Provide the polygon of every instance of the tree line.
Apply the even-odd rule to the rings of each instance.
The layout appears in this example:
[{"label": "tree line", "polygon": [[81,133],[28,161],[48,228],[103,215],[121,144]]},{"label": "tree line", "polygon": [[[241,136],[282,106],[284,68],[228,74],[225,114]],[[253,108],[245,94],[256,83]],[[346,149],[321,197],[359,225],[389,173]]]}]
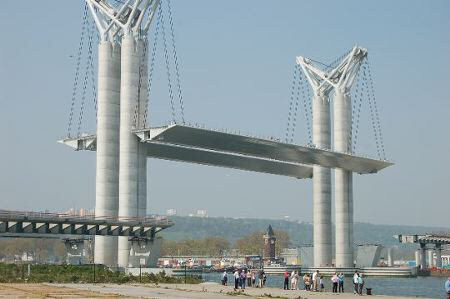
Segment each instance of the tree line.
[{"label": "tree line", "polygon": [[[264,244],[263,236],[265,232],[263,231],[256,231],[237,240],[233,244],[231,243],[223,237],[208,237],[203,239],[191,240],[163,240],[162,251],[162,256],[190,256],[194,255],[201,256],[220,256],[230,254],[232,249],[236,249],[240,255],[262,255]],[[275,236],[277,240],[275,246],[276,255],[279,255],[284,248],[288,248],[290,245],[289,233],[279,230],[274,230]]]}]

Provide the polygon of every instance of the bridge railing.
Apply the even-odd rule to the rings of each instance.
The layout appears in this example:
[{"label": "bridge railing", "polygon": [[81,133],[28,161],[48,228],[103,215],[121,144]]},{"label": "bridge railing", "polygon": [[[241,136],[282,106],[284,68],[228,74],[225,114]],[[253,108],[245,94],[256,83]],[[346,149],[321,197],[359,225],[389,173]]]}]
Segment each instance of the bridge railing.
[{"label": "bridge railing", "polygon": [[15,221],[13,220],[24,221],[28,220],[33,221],[39,220],[46,221],[65,221],[97,222],[101,221],[111,223],[133,223],[146,225],[157,224],[161,225],[162,224],[169,226],[173,224],[167,217],[155,215],[151,216],[131,217],[117,217],[107,216],[85,215],[75,215],[67,213],[53,213],[47,212],[25,211],[20,211],[0,210],[0,221]]}]

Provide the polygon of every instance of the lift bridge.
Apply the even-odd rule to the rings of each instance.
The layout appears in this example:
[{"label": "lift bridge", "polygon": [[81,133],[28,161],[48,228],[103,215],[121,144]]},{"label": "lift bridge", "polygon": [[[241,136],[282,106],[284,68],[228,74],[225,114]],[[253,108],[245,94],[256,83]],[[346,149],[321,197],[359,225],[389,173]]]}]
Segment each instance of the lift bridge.
[{"label": "lift bridge", "polygon": [[[319,165],[331,168],[340,168],[360,174],[366,174],[375,173],[391,165],[391,162],[356,156],[346,153],[334,152],[330,150],[285,143],[276,140],[264,139],[178,124],[173,124],[166,126],[136,130],[134,133],[145,146],[147,157],[213,166],[217,166],[304,179],[312,178],[312,165]],[[83,150],[96,151],[96,135],[90,135],[74,138],[67,138],[60,141],[77,151]]]},{"label": "lift bridge", "polygon": [[[331,168],[335,170],[336,214],[336,267],[353,267],[353,173],[374,174],[393,164],[385,156],[381,130],[366,49],[356,46],[330,64],[321,63],[309,58],[297,57],[294,67],[294,78],[291,90],[286,138],[261,138],[223,130],[214,130],[185,122],[184,101],[181,86],[179,62],[175,44],[173,15],[170,0],[84,0],[82,30],[78,52],[67,136],[59,141],[77,151],[95,151],[97,159],[95,218],[81,221],[48,219],[48,223],[38,219],[34,222],[24,219],[16,222],[10,213],[3,221],[2,228],[16,233],[35,232],[46,234],[59,233],[85,233],[95,235],[95,261],[108,265],[126,267],[136,265],[132,260],[133,253],[143,246],[130,245],[130,236],[145,237],[173,224],[167,221],[145,220],[147,209],[147,158],[153,158],[229,168],[296,178],[313,180],[314,224],[314,266],[319,267],[332,266]],[[148,121],[150,95],[153,91],[152,82],[159,39],[162,43],[167,73],[169,102],[172,114],[171,124],[164,126],[151,126]],[[359,129],[359,120],[363,98],[368,100],[378,155],[377,159],[357,155],[355,150]],[[97,127],[94,134],[81,133],[88,84],[92,86]],[[300,99],[303,101],[309,136],[307,145],[295,145],[294,138]],[[98,64],[95,70],[93,47],[98,37]],[[331,143],[331,102],[333,102],[333,114],[334,144]],[[123,219],[145,219],[137,227],[135,223],[122,223]],[[79,112],[77,133],[74,132],[76,108]],[[314,91],[312,97],[307,96],[306,89]],[[355,82],[356,87],[351,99],[351,87]],[[83,62],[85,66],[84,77],[81,72]]]}]

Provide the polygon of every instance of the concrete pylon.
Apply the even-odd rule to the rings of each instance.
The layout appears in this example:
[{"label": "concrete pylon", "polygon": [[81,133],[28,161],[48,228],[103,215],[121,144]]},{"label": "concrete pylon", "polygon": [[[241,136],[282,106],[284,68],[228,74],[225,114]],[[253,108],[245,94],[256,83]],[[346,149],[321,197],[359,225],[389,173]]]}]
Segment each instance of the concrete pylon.
[{"label": "concrete pylon", "polygon": [[[138,129],[143,122],[143,118],[147,95],[147,58],[146,53],[147,45],[147,41],[141,38],[137,38],[130,34],[125,34],[122,39],[121,77],[120,142],[119,194],[119,218],[127,218],[141,216],[145,216],[146,208],[146,199],[147,181],[146,177],[147,169],[147,157],[144,145],[140,143],[138,138],[132,131]],[[121,267],[127,267],[129,263],[130,243],[127,237],[119,237],[118,254],[118,265]]]},{"label": "concrete pylon", "polygon": [[[313,197],[314,249],[314,265],[317,267],[331,266],[332,258],[332,234],[331,211],[331,169],[319,166],[313,166]],[[313,100],[313,144],[320,148],[331,149],[331,144],[330,103],[328,97],[323,94],[315,94]]]},{"label": "concrete pylon", "polygon": [[393,267],[394,266],[393,253],[393,248],[388,248],[387,251],[388,263],[387,263],[389,267]]},{"label": "concrete pylon", "polygon": [[[333,83],[335,93],[334,94],[334,148],[337,152],[352,153],[352,104],[350,96],[350,91],[363,60],[367,55],[367,50],[359,47],[355,46],[339,65],[330,72],[329,80]],[[353,213],[353,176],[352,172],[341,169],[335,169],[335,210],[336,232],[336,267],[354,267]]]},{"label": "concrete pylon", "polygon": [[[147,158],[146,153],[132,130],[144,124],[144,115],[146,111],[147,87],[147,71],[146,42],[145,38],[160,4],[160,0],[143,1],[139,0],[130,0],[118,5],[112,5],[106,0],[85,0],[97,27],[101,42],[99,48],[98,112],[97,145],[96,213],[96,217],[125,217],[144,216],[146,211],[146,184]],[[128,266],[129,245],[126,237],[121,239],[119,247],[116,237],[95,237],[95,262],[112,266]],[[122,36],[122,47],[115,42]]]},{"label": "concrete pylon", "polygon": [[436,257],[436,267],[438,268],[442,268],[442,248],[441,244],[437,244],[435,245]]},{"label": "concrete pylon", "polygon": [[422,271],[426,270],[426,250],[427,252],[426,245],[424,243],[420,243],[420,268]]},{"label": "concrete pylon", "polygon": [[[319,166],[313,166],[313,231],[314,253],[314,267],[321,267],[331,266],[332,262],[332,238],[331,205],[331,169]],[[332,89],[332,85],[325,80],[325,73],[313,64],[311,60],[303,57],[297,57],[297,63],[301,66],[304,73],[310,84],[314,94],[312,101],[313,137],[313,144],[318,148],[327,149],[331,149],[331,130],[330,107],[329,94]]]},{"label": "concrete pylon", "polygon": [[[96,192],[95,215],[98,218],[111,217],[117,217],[118,213],[119,189],[119,136],[120,114],[120,93],[121,71],[121,47],[118,43],[107,41],[101,41],[98,50],[98,94],[97,131],[96,172]],[[95,236],[95,242],[94,257],[95,263],[111,266],[117,265],[117,237]]]},{"label": "concrete pylon", "polygon": [[415,257],[416,267],[420,267],[420,250],[416,250],[415,253]]},{"label": "concrete pylon", "polygon": [[434,266],[433,257],[434,259],[434,251],[433,249],[429,249],[427,253],[428,253],[428,264],[427,262],[428,268],[433,268]]},{"label": "concrete pylon", "polygon": [[[335,202],[336,224],[336,267],[353,267],[354,260],[353,253],[353,179],[352,172],[341,169],[335,169]],[[351,152],[351,115],[352,111],[351,106],[351,100],[349,94],[340,90],[335,90],[334,101],[334,146],[336,151],[348,153]]]}]

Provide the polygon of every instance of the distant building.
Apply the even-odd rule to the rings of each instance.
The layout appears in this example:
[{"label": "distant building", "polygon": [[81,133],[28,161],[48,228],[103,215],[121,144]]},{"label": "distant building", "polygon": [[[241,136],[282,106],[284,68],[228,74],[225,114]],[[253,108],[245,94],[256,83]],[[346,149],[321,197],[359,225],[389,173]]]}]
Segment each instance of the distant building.
[{"label": "distant building", "polygon": [[264,251],[263,258],[265,262],[274,261],[275,259],[275,246],[276,238],[272,228],[270,224],[265,235],[263,235],[264,241]]},{"label": "distant building", "polygon": [[95,212],[94,210],[84,209],[85,208],[80,208],[80,210],[77,210],[73,208],[71,208],[67,211],[62,213],[69,215],[70,216],[75,216],[86,217],[95,216]]},{"label": "distant building", "polygon": [[309,267],[313,266],[313,248],[312,246],[304,245],[304,246],[296,248],[284,248],[279,257],[283,260],[286,265],[300,265],[303,267]]},{"label": "distant building", "polygon": [[208,217],[207,215],[207,211],[205,210],[197,210],[196,215],[198,217]]},{"label": "distant building", "polygon": [[177,210],[175,209],[170,209],[166,210],[166,215],[169,216],[173,216],[177,215]]}]

